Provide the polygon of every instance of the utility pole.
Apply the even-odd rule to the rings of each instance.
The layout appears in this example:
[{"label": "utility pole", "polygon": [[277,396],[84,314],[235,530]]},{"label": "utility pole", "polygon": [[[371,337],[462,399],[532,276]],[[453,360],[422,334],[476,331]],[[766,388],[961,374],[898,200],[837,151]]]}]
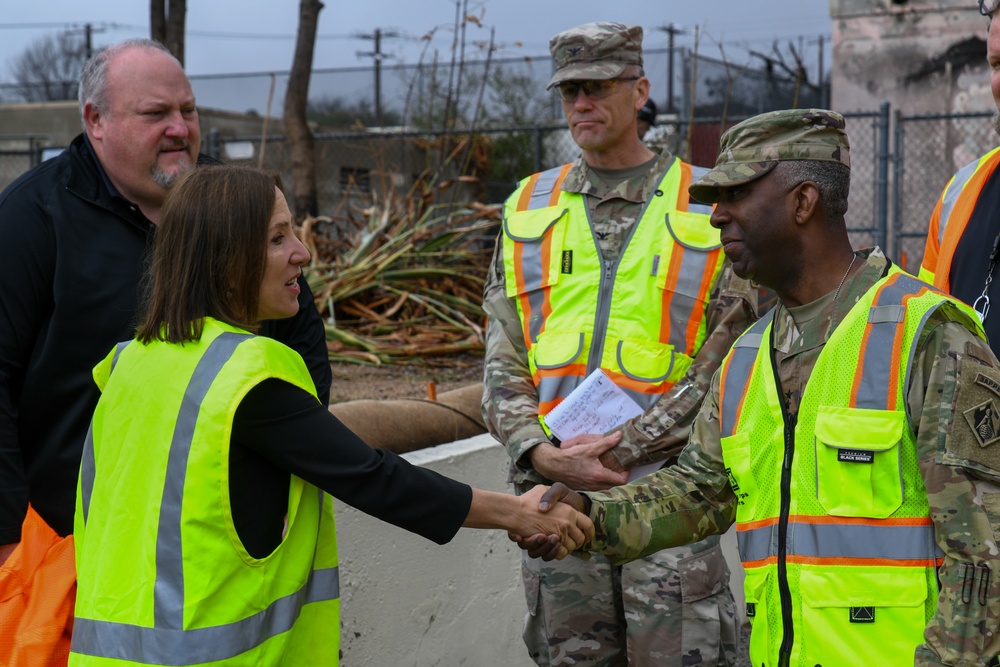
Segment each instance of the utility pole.
[{"label": "utility pole", "polygon": [[363,33],[355,35],[356,38],[361,39],[372,40],[374,49],[370,52],[357,52],[358,57],[372,57],[374,61],[374,101],[376,120],[378,126],[383,127],[383,114],[381,96],[381,71],[382,59],[387,56],[381,52],[381,41],[383,37],[388,38],[392,38],[399,37],[399,33],[395,31],[389,31],[383,33],[381,29],[376,28],[373,33]]},{"label": "utility pole", "polygon": [[659,27],[659,30],[666,32],[668,35],[668,54],[667,77],[667,107],[666,111],[671,114],[675,113],[673,99],[673,94],[674,88],[673,84],[674,70],[674,49],[675,35],[686,34],[678,25],[671,23],[671,24]]},{"label": "utility pole", "polygon": [[827,96],[828,85],[825,84],[824,79],[824,36],[820,35],[818,38],[818,80],[820,88],[820,97],[822,108],[828,108],[829,103]]},{"label": "utility pole", "polygon": [[87,22],[81,29],[69,30],[66,32],[69,34],[76,34],[83,33],[85,42],[85,56],[88,60],[92,57],[93,53],[92,36],[94,32],[104,32],[106,27],[94,28],[92,23]]}]

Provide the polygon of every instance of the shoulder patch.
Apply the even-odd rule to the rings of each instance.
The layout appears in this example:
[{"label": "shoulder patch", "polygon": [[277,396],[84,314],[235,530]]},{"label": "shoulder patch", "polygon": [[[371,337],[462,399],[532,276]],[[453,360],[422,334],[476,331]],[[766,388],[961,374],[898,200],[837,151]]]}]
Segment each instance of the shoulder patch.
[{"label": "shoulder patch", "polygon": [[978,361],[982,364],[993,369],[994,365],[993,359],[992,361],[987,354],[986,355],[980,346],[970,341],[966,343],[965,350],[966,355],[970,356]]},{"label": "shoulder patch", "polygon": [[958,385],[955,398],[956,413],[947,444],[948,455],[960,464],[967,463],[974,468],[984,468],[995,473],[1000,472],[1000,420],[1000,371],[983,365],[979,359],[967,354],[962,356],[959,362]]}]

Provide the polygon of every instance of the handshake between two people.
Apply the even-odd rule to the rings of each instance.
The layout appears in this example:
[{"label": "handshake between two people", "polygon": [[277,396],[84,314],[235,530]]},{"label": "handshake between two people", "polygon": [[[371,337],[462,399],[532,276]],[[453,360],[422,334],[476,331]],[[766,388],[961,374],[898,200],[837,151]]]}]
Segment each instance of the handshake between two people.
[{"label": "handshake between two people", "polygon": [[[621,431],[605,436],[594,434],[583,434],[566,441],[558,449],[545,447],[543,452],[549,455],[544,459],[551,462],[554,456],[564,458],[554,471],[549,466],[538,466],[547,477],[557,480],[551,487],[537,486],[520,498],[538,498],[537,510],[543,513],[563,513],[569,508],[589,523],[585,541],[593,540],[594,529],[589,517],[590,505],[589,498],[574,491],[570,485],[589,490],[605,489],[627,481],[627,471],[616,465],[609,452],[621,439]],[[580,548],[586,542],[579,542],[571,546],[555,534],[508,531],[508,537],[532,557],[549,561],[562,559],[569,553]],[[532,456],[532,461],[537,465],[540,461]]]}]

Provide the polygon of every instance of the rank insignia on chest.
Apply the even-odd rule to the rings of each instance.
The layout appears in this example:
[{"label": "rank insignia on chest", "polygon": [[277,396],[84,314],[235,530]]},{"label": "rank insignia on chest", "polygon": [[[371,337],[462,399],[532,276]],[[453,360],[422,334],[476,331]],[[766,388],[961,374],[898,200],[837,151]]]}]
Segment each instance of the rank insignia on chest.
[{"label": "rank insignia on chest", "polygon": [[561,269],[561,273],[566,274],[572,274],[572,250],[563,250],[562,253]]},{"label": "rank insignia on chest", "polygon": [[1000,412],[991,400],[966,410],[963,414],[980,446],[985,447],[989,446],[1000,440]]}]

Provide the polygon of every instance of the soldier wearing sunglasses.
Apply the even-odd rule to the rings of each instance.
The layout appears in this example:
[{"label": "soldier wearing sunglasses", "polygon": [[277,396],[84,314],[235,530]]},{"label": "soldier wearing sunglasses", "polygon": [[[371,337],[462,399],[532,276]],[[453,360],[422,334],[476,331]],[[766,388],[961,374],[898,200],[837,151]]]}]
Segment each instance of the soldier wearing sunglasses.
[{"label": "soldier wearing sunglasses", "polygon": [[[706,171],[644,146],[637,133],[637,112],[648,100],[650,84],[643,71],[641,26],[591,22],[556,35],[549,44],[556,68],[548,87],[557,91],[573,139],[582,152],[575,161],[525,178],[505,203],[503,229],[483,297],[488,323],[483,414],[492,433],[507,447],[512,462],[510,479],[521,494],[537,484],[560,481],[575,489],[604,490],[672,462],[682,449],[713,374],[734,340],[756,318],[756,295],[748,282],[735,276],[708,219],[712,209],[689,198],[687,186]],[[539,665],[727,665],[736,662],[738,623],[725,560],[716,537],[681,548],[666,550],[622,567],[599,556],[548,563],[525,557],[522,568],[528,609],[523,636],[531,658]],[[549,428],[545,416],[599,371],[633,401],[639,414],[602,433],[580,433],[561,441]],[[583,413],[597,406],[584,403]]]}]

